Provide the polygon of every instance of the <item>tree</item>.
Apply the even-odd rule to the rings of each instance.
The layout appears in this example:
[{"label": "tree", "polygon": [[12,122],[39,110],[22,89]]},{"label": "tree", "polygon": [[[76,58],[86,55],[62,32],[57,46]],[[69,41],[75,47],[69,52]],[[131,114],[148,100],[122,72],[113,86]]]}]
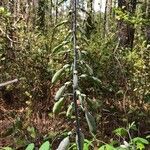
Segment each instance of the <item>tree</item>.
[{"label": "tree", "polygon": [[[124,47],[128,47],[132,49],[133,47],[134,35],[135,31],[134,24],[130,22],[129,24],[129,22],[125,22],[125,21],[122,17],[122,19],[118,21],[118,37],[120,44],[120,46]],[[137,0],[133,0],[129,1],[125,0],[118,0],[118,10],[119,8],[122,12],[128,14],[126,13],[130,14],[127,16],[133,16],[136,10]]]}]

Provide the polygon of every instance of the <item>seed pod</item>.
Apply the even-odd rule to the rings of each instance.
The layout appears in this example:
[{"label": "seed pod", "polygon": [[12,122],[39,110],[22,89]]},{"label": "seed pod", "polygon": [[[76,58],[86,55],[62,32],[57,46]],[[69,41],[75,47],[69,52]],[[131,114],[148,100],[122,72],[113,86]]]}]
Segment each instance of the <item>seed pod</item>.
[{"label": "seed pod", "polygon": [[62,107],[64,101],[64,97],[61,98],[61,99],[54,104],[53,108],[53,112],[54,114],[58,114],[60,111]]},{"label": "seed pod", "polygon": [[52,78],[52,82],[51,80],[52,84],[53,84],[58,81],[59,77],[60,77],[64,70],[64,68],[62,68],[56,72]]},{"label": "seed pod", "polygon": [[79,146],[78,139],[78,135],[76,135],[76,139],[77,149],[79,150],[83,150],[84,148],[84,135],[81,131],[80,133],[80,142],[79,140],[80,144],[80,149]]},{"label": "seed pod", "polygon": [[59,89],[56,93],[55,98],[56,101],[58,101],[64,93],[65,91],[66,85],[64,85],[60,88]]},{"label": "seed pod", "polygon": [[70,145],[70,140],[68,135],[67,137],[62,140],[57,149],[58,150],[68,150]]},{"label": "seed pod", "polygon": [[94,118],[86,109],[85,114],[86,120],[88,124],[90,132],[95,133],[96,133],[96,123]]},{"label": "seed pod", "polygon": [[73,88],[76,89],[77,89],[78,85],[78,78],[77,74],[74,74],[73,79]]},{"label": "seed pod", "polygon": [[73,112],[74,105],[73,101],[69,106],[67,110],[66,117],[71,117]]}]

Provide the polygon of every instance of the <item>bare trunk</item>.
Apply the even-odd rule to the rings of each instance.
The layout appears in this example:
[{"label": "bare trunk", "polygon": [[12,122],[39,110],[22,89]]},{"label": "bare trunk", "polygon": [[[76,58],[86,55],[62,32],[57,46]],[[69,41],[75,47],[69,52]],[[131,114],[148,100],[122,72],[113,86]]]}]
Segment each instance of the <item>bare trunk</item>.
[{"label": "bare trunk", "polygon": [[[150,24],[147,24],[146,29],[146,36],[147,44],[150,44]],[[147,0],[146,11],[146,19],[149,20],[150,20],[150,1],[148,0]]]},{"label": "bare trunk", "polygon": [[[135,33],[134,24],[125,23],[124,20],[119,20],[118,23],[118,37],[120,44],[121,47],[128,47],[132,49],[133,48],[134,34]],[[132,0],[129,4],[127,0],[118,0],[118,7],[123,11],[128,11],[130,15],[133,15],[135,13],[136,7],[136,0]]]}]

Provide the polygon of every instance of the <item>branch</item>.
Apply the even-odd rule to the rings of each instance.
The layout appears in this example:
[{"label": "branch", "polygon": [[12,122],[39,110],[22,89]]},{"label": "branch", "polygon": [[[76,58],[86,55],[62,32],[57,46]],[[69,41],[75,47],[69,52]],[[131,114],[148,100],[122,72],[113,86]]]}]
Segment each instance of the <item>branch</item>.
[{"label": "branch", "polygon": [[16,79],[2,83],[0,83],[0,87],[2,87],[13,83],[18,82],[18,79]]}]

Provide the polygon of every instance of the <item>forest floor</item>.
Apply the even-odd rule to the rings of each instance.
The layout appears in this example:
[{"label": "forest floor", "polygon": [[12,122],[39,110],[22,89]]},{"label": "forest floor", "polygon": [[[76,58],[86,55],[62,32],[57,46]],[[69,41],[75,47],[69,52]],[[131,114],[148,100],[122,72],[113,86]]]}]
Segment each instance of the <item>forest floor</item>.
[{"label": "forest floor", "polygon": [[[19,150],[20,149],[22,149],[22,145],[25,145],[31,142],[33,142],[39,145],[43,142],[44,138],[53,139],[54,147],[55,150],[55,146],[59,143],[61,138],[54,139],[54,137],[59,137],[65,132],[67,132],[71,130],[74,130],[75,125],[73,120],[66,120],[63,113],[58,116],[59,117],[54,117],[52,114],[45,112],[38,111],[34,113],[33,113],[27,117],[26,115],[27,115],[26,107],[20,107],[22,106],[17,104],[19,103],[9,105],[4,103],[1,99],[0,102],[0,147],[6,146],[10,146],[15,147]],[[112,113],[110,112],[104,111],[101,113],[101,117],[98,124],[97,125],[99,130],[98,131],[97,137],[104,140],[108,143],[111,138],[115,138],[112,132],[115,129],[119,127],[125,126],[127,123],[126,117],[127,114],[121,112],[121,106],[115,106],[119,108],[119,110]],[[146,115],[146,111],[149,111],[150,109],[149,105],[145,105],[147,106],[143,106],[143,110],[138,109],[134,112],[133,113],[130,118],[129,117],[127,122],[132,123],[128,121],[135,121],[139,124],[138,129],[138,133],[135,134],[138,135],[144,135],[150,132],[150,119],[149,122]],[[81,119],[81,127],[83,131],[87,138],[91,138],[90,137],[87,126],[84,119]],[[137,113],[141,112],[141,118],[140,115],[136,116],[135,112]],[[31,131],[28,127],[35,127],[31,129],[33,130]],[[138,120],[133,120],[135,119],[140,119]],[[81,116],[83,115],[82,113]]]}]

